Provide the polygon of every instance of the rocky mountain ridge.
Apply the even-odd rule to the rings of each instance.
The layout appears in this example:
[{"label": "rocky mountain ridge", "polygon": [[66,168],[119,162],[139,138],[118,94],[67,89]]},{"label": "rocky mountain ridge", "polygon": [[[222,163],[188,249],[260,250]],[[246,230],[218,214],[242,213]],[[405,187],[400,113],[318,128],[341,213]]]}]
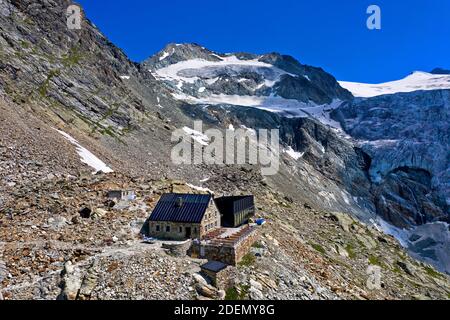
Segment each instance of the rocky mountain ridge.
[{"label": "rocky mountain ridge", "polygon": [[302,64],[290,56],[274,53],[259,55],[244,53],[236,53],[222,54],[211,51],[197,44],[169,44],[160,52],[142,63],[142,69],[148,69],[157,78],[165,82],[172,88],[177,88],[179,93],[196,98],[204,98],[207,102],[209,97],[218,95],[231,96],[253,96],[266,97],[277,96],[284,99],[295,100],[307,104],[311,102],[321,105],[330,103],[334,100],[344,100],[351,99],[352,95],[347,91],[339,86],[334,77],[320,69]]}]

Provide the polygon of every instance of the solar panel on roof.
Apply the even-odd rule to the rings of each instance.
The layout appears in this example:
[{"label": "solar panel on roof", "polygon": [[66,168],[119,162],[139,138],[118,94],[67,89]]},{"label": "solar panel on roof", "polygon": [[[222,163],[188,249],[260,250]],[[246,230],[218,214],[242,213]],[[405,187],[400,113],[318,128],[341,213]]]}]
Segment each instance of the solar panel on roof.
[{"label": "solar panel on roof", "polygon": [[200,223],[209,205],[211,198],[211,194],[181,194],[170,193],[166,194],[163,194],[152,213],[149,220],[152,221],[180,222],[189,223]]}]

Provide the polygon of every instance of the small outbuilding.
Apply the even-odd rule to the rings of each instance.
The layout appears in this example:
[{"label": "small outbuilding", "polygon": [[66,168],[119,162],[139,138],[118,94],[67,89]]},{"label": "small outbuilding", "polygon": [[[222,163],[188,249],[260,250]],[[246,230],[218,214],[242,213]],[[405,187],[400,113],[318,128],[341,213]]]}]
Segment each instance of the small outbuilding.
[{"label": "small outbuilding", "polygon": [[135,192],[131,190],[112,190],[108,192],[108,199],[112,200],[121,201],[131,201],[135,199],[136,197]]},{"label": "small outbuilding", "polygon": [[255,215],[255,210],[254,197],[252,194],[247,196],[229,196],[217,198],[215,199],[215,203],[221,215],[221,226],[228,228],[236,228],[240,226],[249,222],[250,218]]},{"label": "small outbuilding", "polygon": [[200,266],[202,274],[211,280],[211,284],[217,288],[221,290],[225,290],[229,288],[234,286],[235,282],[236,275],[236,271],[235,267],[228,265],[218,261],[208,261],[208,262]]}]

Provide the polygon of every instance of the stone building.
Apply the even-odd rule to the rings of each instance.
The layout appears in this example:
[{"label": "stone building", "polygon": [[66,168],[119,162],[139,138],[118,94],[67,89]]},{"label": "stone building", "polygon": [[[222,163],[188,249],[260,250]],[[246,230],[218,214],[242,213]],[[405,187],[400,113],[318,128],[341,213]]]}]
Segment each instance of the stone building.
[{"label": "stone building", "polygon": [[220,227],[220,215],[210,194],[184,194],[168,193],[162,195],[156,206],[148,219],[148,234],[153,237],[172,240],[201,239],[208,233]]},{"label": "stone building", "polygon": [[130,201],[135,199],[136,197],[135,192],[131,190],[110,190],[112,191],[108,191],[108,199],[119,201],[123,201],[122,200],[126,201]]},{"label": "stone building", "polygon": [[228,196],[217,198],[214,200],[217,207],[221,215],[221,226],[229,228],[235,228],[248,223],[251,218],[255,216],[255,211],[254,196],[250,195],[245,196]]},{"label": "stone building", "polygon": [[217,288],[221,290],[227,290],[235,285],[236,277],[236,268],[218,261],[208,261],[208,262],[200,266],[201,270],[201,273],[211,280],[211,284]]}]

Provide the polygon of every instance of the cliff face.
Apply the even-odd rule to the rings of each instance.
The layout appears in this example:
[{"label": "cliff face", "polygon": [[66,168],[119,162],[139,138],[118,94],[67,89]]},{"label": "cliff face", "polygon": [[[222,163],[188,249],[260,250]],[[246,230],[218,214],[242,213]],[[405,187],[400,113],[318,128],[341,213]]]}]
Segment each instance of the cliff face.
[{"label": "cliff face", "polygon": [[345,131],[360,141],[360,145],[372,158],[370,173],[371,178],[375,183],[376,201],[378,213],[401,228],[438,220],[448,222],[450,214],[449,203],[449,175],[450,161],[448,154],[450,147],[450,90],[434,90],[381,96],[345,104],[333,112],[334,118],[340,121]]}]

